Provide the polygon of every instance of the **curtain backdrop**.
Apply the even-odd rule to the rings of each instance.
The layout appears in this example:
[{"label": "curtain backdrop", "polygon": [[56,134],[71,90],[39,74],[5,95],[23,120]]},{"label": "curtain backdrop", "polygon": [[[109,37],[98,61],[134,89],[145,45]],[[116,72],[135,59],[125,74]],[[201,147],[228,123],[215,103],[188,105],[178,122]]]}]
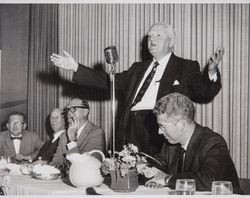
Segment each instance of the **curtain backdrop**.
[{"label": "curtain backdrop", "polygon": [[[250,146],[249,125],[250,121],[249,94],[249,49],[250,41],[249,20],[250,22],[249,4],[61,4],[59,7],[59,52],[63,49],[67,51],[81,63],[92,68],[102,68],[108,72],[110,69],[109,65],[105,64],[105,59],[103,51],[105,47],[112,45],[116,45],[119,56],[119,64],[116,68],[116,72],[120,72],[129,68],[133,62],[141,60],[141,49],[143,45],[142,41],[150,26],[156,22],[161,21],[167,22],[173,26],[176,32],[176,42],[174,53],[179,56],[189,59],[198,60],[202,69],[206,65],[209,58],[217,48],[222,45],[225,49],[225,54],[222,62],[219,66],[222,76],[222,89],[213,102],[207,105],[197,105],[197,114],[196,119],[198,123],[209,127],[222,135],[227,141],[230,151],[232,157],[240,176],[245,177],[250,177]],[[108,138],[111,131],[111,105],[108,98],[101,101],[97,99],[91,99],[87,93],[91,92],[94,93],[94,90],[87,91],[87,88],[82,87],[81,91],[86,93],[82,94],[90,101],[91,107],[90,120],[101,126],[106,132]],[[60,98],[59,105],[64,106],[67,102],[70,95],[64,93],[67,87],[60,87]],[[72,73],[67,71],[60,71],[61,75],[66,79],[71,80]]]},{"label": "curtain backdrop", "polygon": [[48,138],[46,131],[48,119],[47,118],[52,109],[58,106],[58,84],[56,80],[57,76],[56,74],[58,73],[55,68],[50,61],[49,57],[52,52],[57,52],[58,39],[57,30],[57,23],[58,5],[43,5],[31,5],[30,24],[30,40],[29,51],[28,92],[28,129],[37,132],[40,136],[44,140]]},{"label": "curtain backdrop", "polygon": [[[219,45],[225,48],[223,60],[219,66],[222,76],[222,89],[213,102],[207,105],[197,105],[197,112],[196,119],[198,123],[209,127],[223,136],[227,141],[231,155],[240,176],[250,178],[250,138],[249,131],[250,127],[249,88],[250,62],[249,58],[250,32],[250,14],[249,10],[250,4],[59,4],[58,11],[59,28],[58,37],[59,52],[61,55],[63,49],[69,52],[79,62],[92,68],[102,69],[109,72],[110,66],[106,64],[103,51],[106,46],[116,45],[120,59],[115,72],[120,72],[129,68],[134,61],[140,61],[145,55],[141,50],[144,45],[143,39],[150,26],[156,22],[163,21],[172,25],[176,32],[176,42],[174,53],[179,56],[189,59],[198,60],[202,70],[207,63],[209,58]],[[107,142],[111,131],[111,104],[109,100],[109,93],[80,86],[71,82],[72,72],[63,70],[59,71],[61,79],[58,80],[56,85],[41,81],[37,76],[39,72],[50,72],[56,70],[48,59],[52,51],[56,51],[57,36],[56,27],[57,8],[52,5],[32,5],[32,12],[30,60],[29,83],[29,116],[35,119],[29,122],[31,128],[42,132],[45,117],[58,102],[60,107],[64,107],[70,98],[80,96],[89,100],[91,108],[90,120],[103,128],[106,133]],[[57,94],[60,95],[57,101]]]}]

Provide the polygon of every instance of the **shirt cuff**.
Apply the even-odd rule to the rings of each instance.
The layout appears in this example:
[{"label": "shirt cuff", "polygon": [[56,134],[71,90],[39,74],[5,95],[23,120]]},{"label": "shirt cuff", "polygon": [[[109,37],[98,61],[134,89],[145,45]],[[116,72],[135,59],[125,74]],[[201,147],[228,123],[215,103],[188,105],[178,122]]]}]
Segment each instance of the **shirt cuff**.
[{"label": "shirt cuff", "polygon": [[167,187],[170,179],[171,179],[172,175],[167,175],[165,178],[165,183]]},{"label": "shirt cuff", "polygon": [[71,142],[67,143],[67,149],[70,150],[73,148],[75,148],[77,145],[78,144],[74,141],[69,141]]},{"label": "shirt cuff", "polygon": [[216,82],[217,80],[217,71],[214,75],[210,76],[212,75],[208,72],[209,78],[211,81]]},{"label": "shirt cuff", "polygon": [[76,65],[77,66],[73,68],[73,70],[75,73],[78,69],[79,65],[79,63]]}]

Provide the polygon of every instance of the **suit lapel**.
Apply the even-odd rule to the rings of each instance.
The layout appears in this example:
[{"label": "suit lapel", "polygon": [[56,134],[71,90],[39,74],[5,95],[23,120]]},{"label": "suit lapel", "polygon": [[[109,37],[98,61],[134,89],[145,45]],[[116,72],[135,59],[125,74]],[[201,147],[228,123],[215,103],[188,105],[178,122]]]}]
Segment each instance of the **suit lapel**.
[{"label": "suit lapel", "polygon": [[142,64],[137,66],[139,71],[135,73],[136,77],[135,78],[135,82],[133,83],[134,85],[132,91],[131,89],[130,97],[128,102],[128,106],[130,106],[131,105],[134,98],[137,90],[140,84],[142,79],[143,79],[145,73],[150,65],[152,61],[153,60],[149,60],[145,62],[141,62],[140,64]]},{"label": "suit lapel", "polygon": [[10,149],[10,153],[13,154],[14,157],[16,155],[15,146],[14,148],[14,143],[10,138],[9,130],[6,134],[6,139],[5,137],[6,145],[8,145],[9,149]]},{"label": "suit lapel", "polygon": [[190,165],[191,166],[193,159],[195,155],[198,150],[199,143],[200,141],[199,139],[201,138],[200,133],[201,131],[199,125],[196,124],[194,132],[191,138],[187,148],[185,159],[184,166],[184,173],[185,171],[185,170],[189,170]]},{"label": "suit lapel", "polygon": [[92,127],[92,125],[90,121],[87,121],[86,125],[85,126],[82,130],[81,133],[77,139],[77,145],[81,145],[84,141],[88,135]]},{"label": "suit lapel", "polygon": [[174,156],[172,162],[170,163],[169,172],[172,174],[176,174],[177,172],[178,166],[180,155],[180,147],[181,147],[178,143],[173,150],[172,148],[171,151],[170,155],[173,156]]},{"label": "suit lapel", "polygon": [[22,136],[22,141],[21,139],[20,146],[19,153],[25,153],[25,147],[26,149],[28,145],[29,147],[30,143],[29,141],[30,141],[32,140],[27,140],[28,136],[27,137],[25,131],[23,131]]},{"label": "suit lapel", "polygon": [[160,81],[159,92],[158,90],[157,100],[166,95],[173,92],[173,85],[174,81],[179,79],[181,75],[182,71],[181,65],[179,62],[177,57],[173,54],[171,55],[165,70],[162,77]]}]

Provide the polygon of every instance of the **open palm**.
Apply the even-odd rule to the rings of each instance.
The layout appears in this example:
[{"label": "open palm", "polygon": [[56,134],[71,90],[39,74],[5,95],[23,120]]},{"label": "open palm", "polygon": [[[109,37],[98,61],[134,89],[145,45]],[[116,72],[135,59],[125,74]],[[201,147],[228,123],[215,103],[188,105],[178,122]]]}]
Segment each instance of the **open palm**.
[{"label": "open palm", "polygon": [[218,65],[222,59],[225,51],[226,50],[222,47],[221,47],[217,48],[217,49],[210,59],[208,68],[211,72],[211,70],[216,70]]},{"label": "open palm", "polygon": [[70,54],[65,51],[63,51],[63,56],[56,54],[53,53],[50,58],[51,58],[51,61],[57,66],[64,69],[71,70],[75,70],[75,72],[78,66],[78,64],[75,60]]}]

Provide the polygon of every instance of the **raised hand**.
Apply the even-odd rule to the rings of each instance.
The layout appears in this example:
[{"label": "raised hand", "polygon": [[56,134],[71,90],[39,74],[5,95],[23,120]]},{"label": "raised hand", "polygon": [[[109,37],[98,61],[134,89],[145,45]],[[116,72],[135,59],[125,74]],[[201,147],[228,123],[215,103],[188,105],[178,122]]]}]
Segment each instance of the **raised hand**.
[{"label": "raised hand", "polygon": [[28,156],[26,156],[21,154],[17,154],[15,158],[17,161],[28,160],[28,161],[32,161],[32,160],[31,156],[26,155]]},{"label": "raised hand", "polygon": [[78,67],[78,63],[75,60],[70,54],[65,51],[63,51],[63,56],[56,54],[53,53],[50,57],[52,62],[58,67],[69,70],[73,70],[76,71]]},{"label": "raised hand", "polygon": [[212,56],[209,61],[208,67],[209,73],[210,71],[212,76],[215,72],[216,73],[218,65],[222,59],[224,54],[225,50],[223,47],[219,47]]},{"label": "raised hand", "polygon": [[69,124],[68,131],[67,129],[67,134],[69,141],[76,141],[77,137],[77,131],[80,127],[80,124],[79,119],[78,117],[74,118],[69,118],[72,119]]}]

